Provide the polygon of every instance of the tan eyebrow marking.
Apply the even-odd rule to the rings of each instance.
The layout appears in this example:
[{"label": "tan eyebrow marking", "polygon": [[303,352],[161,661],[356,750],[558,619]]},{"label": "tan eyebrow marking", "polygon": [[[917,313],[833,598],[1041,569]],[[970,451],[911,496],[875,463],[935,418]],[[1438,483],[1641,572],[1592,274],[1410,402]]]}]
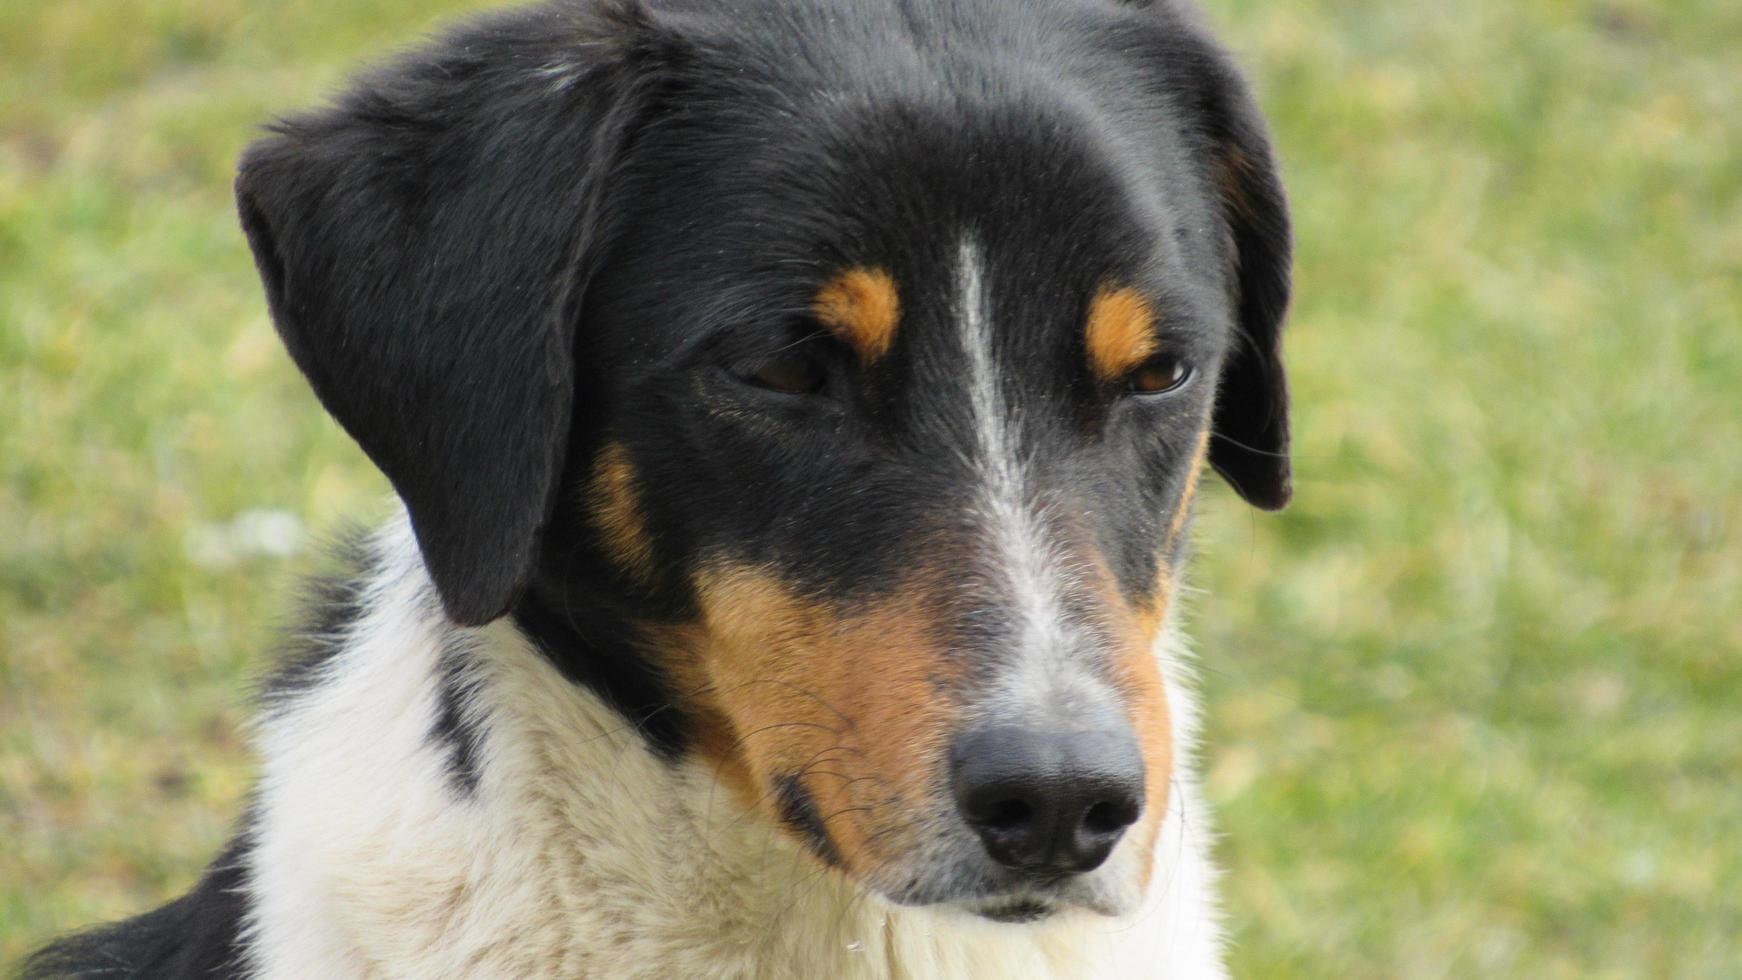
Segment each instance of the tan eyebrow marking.
[{"label": "tan eyebrow marking", "polygon": [[1105,382],[1121,379],[1157,352],[1158,347],[1155,335],[1155,315],[1147,299],[1133,287],[1102,286],[1090,302],[1085,330],[1085,339],[1089,365],[1095,376]]},{"label": "tan eyebrow marking", "polygon": [[817,319],[855,350],[862,361],[869,363],[881,358],[892,346],[900,315],[900,305],[895,279],[881,268],[854,266],[840,272],[821,287],[813,298],[812,313]]}]

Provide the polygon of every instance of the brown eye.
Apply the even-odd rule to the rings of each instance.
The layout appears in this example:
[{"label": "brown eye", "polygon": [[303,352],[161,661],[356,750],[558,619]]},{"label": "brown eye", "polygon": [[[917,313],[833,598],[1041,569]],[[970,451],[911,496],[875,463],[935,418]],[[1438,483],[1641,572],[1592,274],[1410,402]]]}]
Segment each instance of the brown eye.
[{"label": "brown eye", "polygon": [[1191,376],[1191,370],[1181,359],[1167,355],[1157,355],[1138,367],[1129,377],[1129,390],[1135,394],[1146,395],[1164,394],[1179,388]]},{"label": "brown eye", "polygon": [[789,349],[775,354],[748,369],[743,376],[745,381],[762,388],[788,394],[812,394],[821,390],[826,379],[824,370],[815,357],[801,349]]}]

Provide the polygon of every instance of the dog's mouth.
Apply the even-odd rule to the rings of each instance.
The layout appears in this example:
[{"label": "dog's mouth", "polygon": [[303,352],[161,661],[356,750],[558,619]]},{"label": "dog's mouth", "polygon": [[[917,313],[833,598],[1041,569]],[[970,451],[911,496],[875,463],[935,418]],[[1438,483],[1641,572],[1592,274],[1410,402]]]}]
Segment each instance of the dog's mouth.
[{"label": "dog's mouth", "polygon": [[990,921],[1008,924],[1024,924],[1038,922],[1054,915],[1059,909],[1054,902],[1032,897],[1025,897],[978,903],[969,907],[971,912]]},{"label": "dog's mouth", "polygon": [[1033,924],[1065,915],[1087,914],[1117,918],[1131,912],[1140,901],[1142,889],[1129,881],[1119,865],[1089,873],[1049,876],[1019,875],[990,867],[988,862],[960,859],[916,873],[909,871],[895,888],[884,882],[861,882],[898,906],[929,907],[1002,924]]},{"label": "dog's mouth", "polygon": [[978,917],[998,923],[1017,924],[1036,923],[1066,912],[1085,912],[1103,916],[1116,917],[1127,911],[1123,904],[1099,889],[1077,886],[1040,893],[1026,889],[1013,893],[1006,893],[960,902],[958,907]]},{"label": "dog's mouth", "polygon": [[1129,911],[1128,903],[1113,889],[1093,879],[1073,877],[1054,882],[1027,882],[1012,886],[984,888],[979,894],[931,895],[928,901],[909,901],[901,904],[934,905],[949,907],[987,921],[1005,924],[1034,924],[1068,913],[1087,913],[1103,916],[1116,917]]}]

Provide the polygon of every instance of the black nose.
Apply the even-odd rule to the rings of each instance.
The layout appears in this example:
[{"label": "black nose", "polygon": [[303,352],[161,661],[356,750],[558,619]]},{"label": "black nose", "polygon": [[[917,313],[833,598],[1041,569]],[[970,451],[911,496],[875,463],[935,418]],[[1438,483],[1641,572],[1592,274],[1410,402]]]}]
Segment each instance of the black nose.
[{"label": "black nose", "polygon": [[1040,876],[1086,872],[1099,866],[1141,811],[1144,797],[1144,768],[1140,751],[1129,731],[1050,732],[1011,726],[981,728],[959,737],[952,750],[953,788],[960,813],[981,838],[990,857],[1008,867]]}]

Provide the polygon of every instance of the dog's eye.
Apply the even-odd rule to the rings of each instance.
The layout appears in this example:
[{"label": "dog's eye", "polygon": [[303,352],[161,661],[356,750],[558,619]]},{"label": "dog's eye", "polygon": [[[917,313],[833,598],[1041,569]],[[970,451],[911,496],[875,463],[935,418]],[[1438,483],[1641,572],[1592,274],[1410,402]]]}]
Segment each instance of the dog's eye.
[{"label": "dog's eye", "polygon": [[790,348],[746,367],[740,375],[743,380],[755,386],[786,394],[813,394],[821,391],[826,380],[825,370],[814,355],[800,348]]},{"label": "dog's eye", "polygon": [[1133,371],[1128,380],[1129,391],[1139,395],[1160,395],[1176,390],[1190,378],[1192,372],[1190,366],[1180,359],[1170,355],[1162,354],[1151,358]]}]

